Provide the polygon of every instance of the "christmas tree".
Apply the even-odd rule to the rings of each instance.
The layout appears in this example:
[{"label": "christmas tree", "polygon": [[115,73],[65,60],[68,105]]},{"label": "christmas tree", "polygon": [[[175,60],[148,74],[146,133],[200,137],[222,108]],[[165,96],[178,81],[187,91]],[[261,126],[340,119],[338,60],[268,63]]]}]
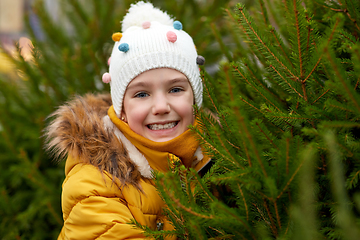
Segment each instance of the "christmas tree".
[{"label": "christmas tree", "polygon": [[[220,70],[214,75],[204,73],[206,109],[196,111],[202,123],[196,131],[204,149],[213,159],[214,165],[202,179],[196,172],[178,166],[175,173],[157,174],[157,184],[168,206],[167,213],[176,228],[174,232],[162,232],[166,235],[175,234],[180,239],[360,239],[360,194],[359,187],[360,165],[360,92],[359,87],[360,77],[360,2],[356,0],[322,1],[259,0],[252,8],[239,3],[234,10],[226,9],[227,18],[237,36],[236,49],[228,50],[221,40],[221,36],[215,33],[223,49],[224,60],[220,62]],[[161,239],[160,233],[147,230],[149,234]]]}]

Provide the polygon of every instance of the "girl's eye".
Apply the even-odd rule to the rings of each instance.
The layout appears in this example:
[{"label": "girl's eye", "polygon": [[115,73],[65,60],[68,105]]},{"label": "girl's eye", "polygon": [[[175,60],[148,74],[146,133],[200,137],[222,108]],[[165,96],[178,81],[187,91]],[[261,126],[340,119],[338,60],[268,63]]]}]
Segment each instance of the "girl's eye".
[{"label": "girl's eye", "polygon": [[140,93],[136,93],[134,97],[137,98],[143,98],[149,96],[147,93],[143,92],[138,92]]},{"label": "girl's eye", "polygon": [[183,91],[183,89],[178,87],[174,87],[176,88],[172,88],[170,91],[170,93],[175,93]]}]

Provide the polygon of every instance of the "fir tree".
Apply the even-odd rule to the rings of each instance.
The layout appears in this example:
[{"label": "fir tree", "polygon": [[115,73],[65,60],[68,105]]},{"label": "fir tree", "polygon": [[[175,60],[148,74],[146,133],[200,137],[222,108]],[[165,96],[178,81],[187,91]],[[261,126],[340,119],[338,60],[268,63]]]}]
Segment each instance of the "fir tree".
[{"label": "fir tree", "polygon": [[[157,175],[157,184],[168,206],[167,213],[176,228],[174,232],[166,232],[162,234],[174,234],[181,239],[360,239],[359,217],[360,209],[359,179],[360,175],[360,92],[359,88],[360,74],[360,2],[356,0],[322,1],[298,0],[261,0],[249,9],[240,3],[236,6],[235,11],[225,10],[229,21],[233,24],[237,48],[232,51],[226,49],[219,34],[215,33],[224,51],[224,59],[220,64],[220,71],[213,76],[204,72],[205,94],[205,105],[212,113],[202,110],[197,111],[202,123],[200,129],[194,129],[207,152],[213,157],[214,165],[202,179],[193,171],[180,167],[173,173]],[[160,238],[159,233],[148,230],[149,234]]]}]

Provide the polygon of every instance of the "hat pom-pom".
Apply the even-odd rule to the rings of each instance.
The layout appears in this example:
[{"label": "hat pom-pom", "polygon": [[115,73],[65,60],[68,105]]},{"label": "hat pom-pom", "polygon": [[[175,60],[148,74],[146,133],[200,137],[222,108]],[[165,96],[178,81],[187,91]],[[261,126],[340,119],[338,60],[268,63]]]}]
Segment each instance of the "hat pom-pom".
[{"label": "hat pom-pom", "polygon": [[198,54],[196,61],[198,65],[204,65],[205,63],[205,58],[203,56],[199,55]]},{"label": "hat pom-pom", "polygon": [[111,79],[111,75],[110,74],[106,72],[106,74],[105,72],[102,76],[102,81],[105,83],[110,83]]},{"label": "hat pom-pom", "polygon": [[171,26],[173,25],[173,21],[168,14],[164,12],[159,9],[154,7],[151,3],[141,1],[135,4],[132,4],[124,18],[122,22],[122,32],[124,32],[130,27],[134,26],[143,27],[143,23],[147,21],[149,22],[156,21],[162,23],[162,24]]}]

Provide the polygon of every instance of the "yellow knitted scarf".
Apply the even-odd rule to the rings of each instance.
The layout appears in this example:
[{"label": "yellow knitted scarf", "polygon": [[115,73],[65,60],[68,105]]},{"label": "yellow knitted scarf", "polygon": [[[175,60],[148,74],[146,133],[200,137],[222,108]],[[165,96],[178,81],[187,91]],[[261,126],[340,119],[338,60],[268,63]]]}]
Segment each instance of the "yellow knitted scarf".
[{"label": "yellow knitted scarf", "polygon": [[[117,116],[114,110],[113,106],[111,106],[108,111],[108,114],[111,120],[131,143],[143,154],[148,161],[151,168],[158,171],[165,172],[169,170],[169,159],[174,158],[173,154],[180,159],[183,164],[187,167],[191,167],[192,163],[196,157],[194,157],[195,152],[199,146],[199,144],[191,130],[189,129],[177,137],[171,140],[164,142],[155,142],[148,139],[132,131],[128,125],[128,124],[120,120]],[[198,123],[195,121],[195,127]]]}]

